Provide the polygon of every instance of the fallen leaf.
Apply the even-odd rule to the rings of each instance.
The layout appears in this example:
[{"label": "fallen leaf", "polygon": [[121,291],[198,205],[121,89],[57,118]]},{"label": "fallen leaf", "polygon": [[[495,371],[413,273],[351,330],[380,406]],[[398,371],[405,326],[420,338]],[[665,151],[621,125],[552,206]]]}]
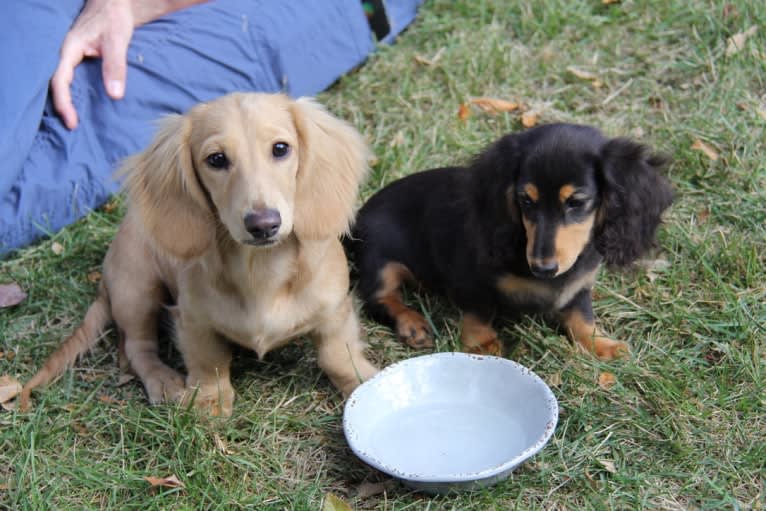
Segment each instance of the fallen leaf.
[{"label": "fallen leaf", "polygon": [[467,104],[463,103],[462,102],[460,106],[459,105],[458,116],[461,121],[466,121],[471,114],[470,109]]},{"label": "fallen leaf", "polygon": [[101,280],[102,276],[101,272],[97,271],[93,271],[89,273],[88,272],[87,279],[89,282],[94,283],[98,282]]},{"label": "fallen leaf", "polygon": [[339,497],[331,493],[327,493],[325,496],[322,507],[322,511],[353,511],[353,508],[349,504]]},{"label": "fallen leaf", "polygon": [[727,57],[731,56],[741,50],[744,46],[747,39],[752,36],[757,32],[757,26],[753,24],[750,28],[743,32],[738,33],[728,38],[727,41],[726,55]]},{"label": "fallen leaf", "polygon": [[589,71],[583,70],[573,66],[570,66],[565,69],[576,77],[582,80],[596,80],[599,78],[596,74]]},{"label": "fallen leaf", "polygon": [[731,4],[726,4],[723,8],[722,14],[724,19],[725,18],[732,17],[737,17],[739,13],[735,5]]},{"label": "fallen leaf", "polygon": [[64,249],[63,245],[57,242],[53,242],[51,246],[51,250],[55,255],[59,255],[63,253]]},{"label": "fallen leaf", "polygon": [[749,106],[747,103],[743,102],[737,102],[736,105],[737,108],[742,111],[747,111],[749,110]]},{"label": "fallen leaf", "polygon": [[17,379],[9,375],[0,376],[0,403],[5,403],[15,398],[22,390],[22,386]]},{"label": "fallen leaf", "polygon": [[495,98],[483,97],[475,98],[469,100],[470,104],[474,105],[486,112],[491,113],[498,113],[516,111],[520,106],[518,103]]},{"label": "fallen leaf", "polygon": [[608,390],[612,388],[617,382],[616,376],[610,372],[602,372],[599,376],[598,380],[598,384],[602,389]]},{"label": "fallen leaf", "polygon": [[177,475],[171,475],[171,476],[160,478],[149,476],[145,476],[144,479],[149,483],[152,488],[160,487],[173,488],[185,488],[184,483],[178,479]]},{"label": "fallen leaf", "polygon": [[356,489],[355,498],[359,499],[363,499],[382,494],[391,489],[396,482],[392,479],[375,483],[365,482],[361,483]]},{"label": "fallen leaf", "polygon": [[598,460],[599,463],[603,466],[606,471],[613,474],[617,473],[617,470],[614,462],[609,460]]},{"label": "fallen leaf", "polygon": [[705,224],[707,221],[710,215],[710,213],[709,209],[705,208],[697,212],[697,221],[699,225]]},{"label": "fallen leaf", "polygon": [[17,283],[13,282],[9,284],[0,284],[0,308],[10,307],[20,303],[28,296]]},{"label": "fallen leaf", "polygon": [[222,438],[220,437],[218,433],[214,433],[214,442],[219,452],[225,455],[231,454]]},{"label": "fallen leaf", "polygon": [[522,114],[521,119],[522,125],[526,128],[530,128],[536,126],[539,120],[539,114],[533,110],[529,110]]},{"label": "fallen leaf", "polygon": [[709,159],[716,162],[719,158],[718,152],[709,145],[702,141],[698,139],[691,145],[691,149],[700,151],[706,155]]},{"label": "fallen leaf", "polygon": [[121,400],[119,400],[111,396],[107,395],[100,395],[97,399],[103,403],[110,404],[125,405],[125,401]]}]

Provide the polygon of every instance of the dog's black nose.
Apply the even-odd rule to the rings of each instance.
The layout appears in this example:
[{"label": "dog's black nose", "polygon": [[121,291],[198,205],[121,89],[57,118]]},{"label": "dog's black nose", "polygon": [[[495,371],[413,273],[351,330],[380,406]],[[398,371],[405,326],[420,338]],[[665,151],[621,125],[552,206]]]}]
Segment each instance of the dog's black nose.
[{"label": "dog's black nose", "polygon": [[554,259],[553,261],[547,261],[535,262],[530,264],[530,268],[533,274],[538,277],[545,278],[549,278],[555,276],[558,271],[558,264]]},{"label": "dog's black nose", "polygon": [[247,231],[256,239],[265,239],[274,236],[279,230],[281,223],[281,216],[278,210],[272,209],[259,209],[247,213],[243,220]]}]

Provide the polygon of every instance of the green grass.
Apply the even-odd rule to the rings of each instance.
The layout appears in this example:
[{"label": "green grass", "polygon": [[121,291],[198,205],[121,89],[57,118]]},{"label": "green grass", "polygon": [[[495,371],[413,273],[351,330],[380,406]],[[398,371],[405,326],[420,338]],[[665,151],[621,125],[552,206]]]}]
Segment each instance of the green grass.
[{"label": "green grass", "polygon": [[[174,407],[150,407],[136,382],[117,387],[118,369],[113,335],[50,388],[37,393],[32,414],[0,413],[0,509],[118,508],[123,509],[319,509],[324,493],[334,492],[360,509],[679,509],[763,509],[766,505],[766,347],[766,60],[766,4],[759,2],[703,0],[629,1],[607,6],[600,1],[543,0],[532,2],[445,0],[428,2],[409,31],[319,98],[340,116],[351,120],[367,137],[378,159],[362,195],[364,199],[392,179],[434,166],[460,163],[505,132],[522,128],[517,113],[492,116],[476,112],[463,123],[457,117],[458,106],[472,97],[488,96],[517,100],[540,112],[542,121],[567,121],[599,125],[607,134],[633,136],[673,156],[669,174],[678,197],[659,235],[660,249],[648,259],[665,259],[668,267],[601,273],[596,290],[596,310],[601,326],[614,337],[631,341],[631,359],[606,364],[574,351],[565,338],[535,316],[499,325],[510,357],[530,367],[551,383],[562,407],[559,425],[547,448],[497,486],[477,493],[445,497],[422,496],[394,483],[385,494],[355,500],[360,483],[386,480],[352,456],[341,431],[342,402],[317,367],[309,343],[296,343],[260,361],[244,352],[235,362],[233,383],[239,394],[232,419],[211,420]],[[0,311],[0,351],[16,355],[0,359],[0,373],[27,379],[67,333],[78,324],[96,289],[86,276],[98,268],[120,217],[118,212],[98,212],[47,240],[0,262],[0,282],[17,281],[30,295],[21,306]],[[438,333],[438,350],[458,349],[459,313],[452,305],[429,295],[411,293],[410,298],[423,307]],[[417,354],[399,344],[386,329],[366,321],[371,357],[383,365]],[[142,477],[176,474],[186,487],[152,492]],[[726,56],[727,38],[756,24],[760,28],[737,54]],[[594,73],[604,85],[598,88],[566,71],[570,65]],[[721,154],[715,163],[690,147],[699,138]],[[597,385],[600,372],[613,372],[618,383],[608,391]],[[434,66],[416,62],[415,55],[430,59],[439,56]],[[52,252],[53,241],[65,247],[59,256]]]}]

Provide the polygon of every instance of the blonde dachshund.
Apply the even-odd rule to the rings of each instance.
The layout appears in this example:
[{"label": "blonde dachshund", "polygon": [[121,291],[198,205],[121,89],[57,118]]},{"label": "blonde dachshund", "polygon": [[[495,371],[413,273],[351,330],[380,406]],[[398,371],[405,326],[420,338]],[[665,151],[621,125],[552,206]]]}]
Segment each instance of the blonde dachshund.
[{"label": "blonde dachshund", "polygon": [[[237,93],[194,107],[188,114],[168,116],[148,150],[129,159],[122,168],[129,202],[127,214],[103,262],[103,276],[95,302],[91,305],[81,326],[69,337],[24,387],[20,406],[27,408],[31,390],[54,379],[97,341],[102,330],[113,320],[118,330],[122,358],[143,383],[151,403],[194,400],[194,405],[216,415],[231,415],[235,392],[230,382],[231,342],[253,350],[261,357],[301,335],[309,335],[318,350],[318,364],[344,396],[378,371],[364,356],[358,320],[349,292],[348,266],[339,238],[352,221],[359,185],[367,171],[368,149],[358,132],[309,99],[292,100],[283,95]],[[174,321],[176,341],[187,372],[185,378],[158,357],[158,323],[161,312],[170,306]]]}]

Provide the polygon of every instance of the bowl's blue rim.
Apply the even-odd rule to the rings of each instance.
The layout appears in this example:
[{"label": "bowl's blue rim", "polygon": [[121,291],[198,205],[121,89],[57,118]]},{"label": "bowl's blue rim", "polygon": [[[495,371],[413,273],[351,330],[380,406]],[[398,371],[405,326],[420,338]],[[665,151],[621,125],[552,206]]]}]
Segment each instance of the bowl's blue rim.
[{"label": "bowl's blue rim", "polygon": [[[506,472],[510,473],[514,468],[540,451],[548,443],[554,432],[558,422],[559,408],[557,399],[544,380],[530,369],[512,360],[496,356],[470,354],[459,352],[439,352],[406,359],[390,365],[355,389],[349,397],[344,407],[343,422],[343,429],[347,442],[356,456],[369,465],[377,469],[403,480],[425,483],[456,483],[477,481],[490,478],[499,474]],[[531,445],[515,457],[501,464],[476,472],[452,474],[410,474],[402,472],[379,461],[358,448],[356,433],[349,423],[346,411],[354,404],[355,396],[362,387],[373,385],[376,380],[384,378],[386,374],[403,366],[415,363],[425,358],[444,358],[447,357],[463,357],[476,360],[494,360],[498,363],[511,365],[522,373],[528,375],[540,385],[547,397],[551,416],[541,436]]]}]

